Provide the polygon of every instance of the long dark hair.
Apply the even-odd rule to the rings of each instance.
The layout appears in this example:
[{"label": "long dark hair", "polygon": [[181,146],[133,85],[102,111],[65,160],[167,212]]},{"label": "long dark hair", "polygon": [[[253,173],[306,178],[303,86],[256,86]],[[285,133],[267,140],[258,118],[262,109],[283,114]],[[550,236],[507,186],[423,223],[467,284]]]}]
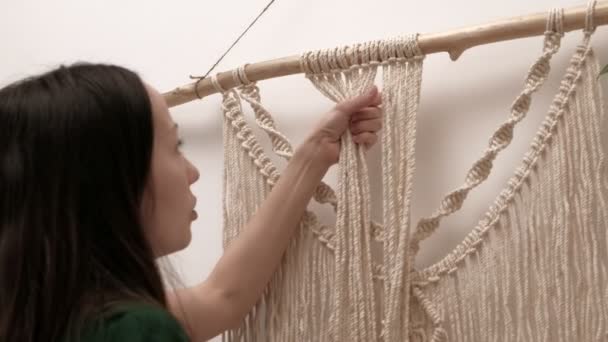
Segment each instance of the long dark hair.
[{"label": "long dark hair", "polygon": [[63,66],[45,74],[14,83],[0,90],[0,341],[18,341],[23,342],[64,340],[69,332],[78,331],[87,318],[100,312],[109,304],[133,300],[149,302],[167,307],[161,277],[149,244],[145,238],[140,220],[140,203],[149,172],[153,142],[153,125],[150,99],[142,80],[133,72],[119,66],[92,64],[77,64],[67,67]]}]

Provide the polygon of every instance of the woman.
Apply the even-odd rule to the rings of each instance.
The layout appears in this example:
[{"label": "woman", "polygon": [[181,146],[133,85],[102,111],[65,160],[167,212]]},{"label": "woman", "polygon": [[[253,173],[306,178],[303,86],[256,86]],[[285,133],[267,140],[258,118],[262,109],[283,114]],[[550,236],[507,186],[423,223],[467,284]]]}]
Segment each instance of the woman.
[{"label": "woman", "polygon": [[339,104],[330,111],[298,148],[273,190],[242,233],[225,252],[207,279],[195,287],[165,292],[155,259],[183,249],[189,244],[196,200],[189,188],[200,177],[197,169],[182,155],[177,130],[162,96],[130,70],[110,65],[78,64],[15,83],[0,90],[0,341],[204,341],[238,324],[259,298],[277,266],[315,188],[331,165],[338,161],[340,136],[349,128],[356,143],[370,146],[376,142],[381,123],[379,105],[381,100],[377,89]]}]

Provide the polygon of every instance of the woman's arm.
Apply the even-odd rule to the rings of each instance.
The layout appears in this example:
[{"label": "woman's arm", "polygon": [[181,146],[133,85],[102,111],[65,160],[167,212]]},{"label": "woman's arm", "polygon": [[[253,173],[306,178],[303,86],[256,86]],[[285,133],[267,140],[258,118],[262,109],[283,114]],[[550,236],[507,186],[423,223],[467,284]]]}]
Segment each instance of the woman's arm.
[{"label": "woman's arm", "polygon": [[331,165],[338,161],[339,149],[339,140],[349,126],[356,143],[370,145],[376,142],[376,133],[381,127],[380,111],[377,107],[381,101],[376,87],[370,92],[339,104],[331,111],[306,140],[295,152],[289,163],[270,193],[240,235],[232,241],[207,279],[199,285],[191,288],[179,290],[169,294],[169,302],[173,312],[189,331],[193,341],[203,341],[217,335],[227,329],[237,326],[258,300],[277,267],[317,186]]}]

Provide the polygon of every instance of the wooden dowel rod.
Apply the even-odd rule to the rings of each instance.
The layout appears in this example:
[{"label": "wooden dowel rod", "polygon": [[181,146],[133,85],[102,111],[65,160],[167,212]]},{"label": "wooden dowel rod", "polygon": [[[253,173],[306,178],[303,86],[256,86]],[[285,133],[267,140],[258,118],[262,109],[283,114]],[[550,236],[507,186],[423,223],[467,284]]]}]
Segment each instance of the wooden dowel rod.
[{"label": "wooden dowel rod", "polygon": [[[527,37],[542,35],[546,28],[547,13],[537,13],[533,14],[505,19],[481,25],[432,34],[423,34],[419,36],[419,46],[423,53],[427,55],[433,53],[448,52],[452,60],[456,60],[464,51],[472,47],[491,43]],[[256,63],[247,65],[246,70],[247,77],[252,81],[256,81],[302,73],[300,65],[300,54]],[[169,108],[198,99],[194,89],[196,82],[178,87],[168,92],[163,94]],[[584,29],[587,5],[565,9],[563,25],[565,32]],[[599,26],[608,24],[608,1],[597,2],[595,9],[594,24]],[[237,85],[232,77],[232,70],[218,73],[218,82],[227,90]],[[211,83],[209,77],[198,83],[198,93],[203,97],[217,92]]]}]

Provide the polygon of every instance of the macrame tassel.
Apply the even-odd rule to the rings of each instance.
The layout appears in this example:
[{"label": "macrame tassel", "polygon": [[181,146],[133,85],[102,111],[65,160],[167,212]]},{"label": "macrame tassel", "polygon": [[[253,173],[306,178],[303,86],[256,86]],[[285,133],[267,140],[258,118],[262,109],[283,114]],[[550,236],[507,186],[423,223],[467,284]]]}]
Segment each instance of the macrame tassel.
[{"label": "macrame tassel", "polygon": [[[372,231],[370,211],[370,195],[368,173],[364,152],[361,147],[355,145],[349,132],[343,136],[341,143],[338,188],[338,206],[337,210],[334,280],[331,296],[333,306],[329,329],[331,341],[371,341],[377,338],[375,296],[372,277]],[[365,64],[366,55],[359,55],[360,50],[356,48],[328,50],[305,54],[302,58],[302,66],[311,82],[325,95],[333,101],[338,102],[360,94],[373,85],[376,73],[376,67]]]},{"label": "macrame tassel", "polygon": [[384,86],[383,90],[384,130],[382,141],[383,214],[385,236],[383,249],[386,274],[383,292],[384,296],[382,337],[387,341],[405,341],[409,338],[410,288],[409,276],[413,268],[412,257],[409,253],[410,235],[410,204],[415,166],[415,153],[416,119],[420,94],[423,56],[417,45],[417,36],[410,36],[403,39],[398,39],[386,42],[379,47],[380,60],[387,61],[382,64]]}]

